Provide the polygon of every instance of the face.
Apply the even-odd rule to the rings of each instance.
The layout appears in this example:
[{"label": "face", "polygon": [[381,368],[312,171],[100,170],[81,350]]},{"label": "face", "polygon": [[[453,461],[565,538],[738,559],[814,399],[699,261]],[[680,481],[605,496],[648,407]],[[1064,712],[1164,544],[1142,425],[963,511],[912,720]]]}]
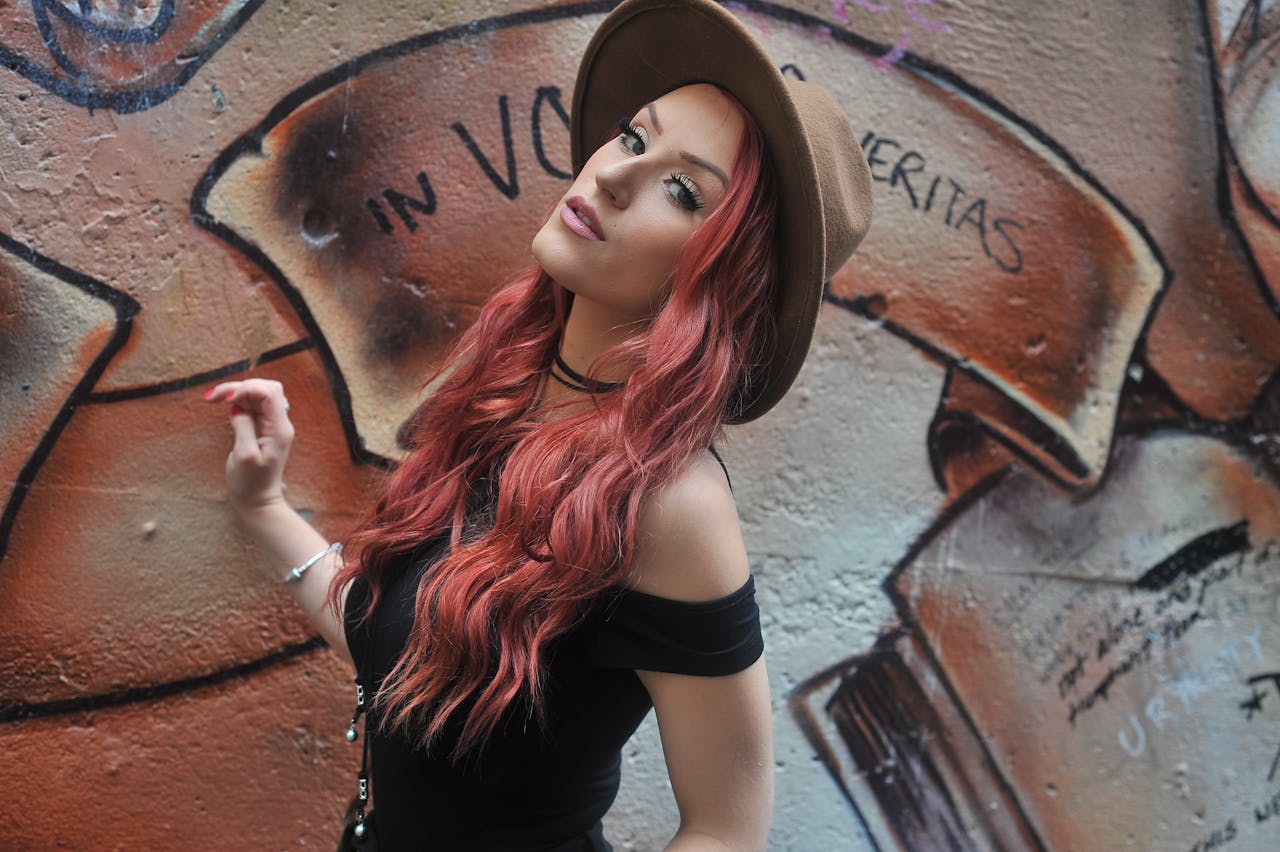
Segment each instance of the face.
[{"label": "face", "polygon": [[723,200],[744,124],[735,106],[716,87],[702,84],[679,88],[646,105],[621,126],[619,134],[593,153],[553,213],[533,239],[532,256],[552,278],[575,295],[573,311],[588,310],[616,329],[641,323],[656,311],[685,242]]}]

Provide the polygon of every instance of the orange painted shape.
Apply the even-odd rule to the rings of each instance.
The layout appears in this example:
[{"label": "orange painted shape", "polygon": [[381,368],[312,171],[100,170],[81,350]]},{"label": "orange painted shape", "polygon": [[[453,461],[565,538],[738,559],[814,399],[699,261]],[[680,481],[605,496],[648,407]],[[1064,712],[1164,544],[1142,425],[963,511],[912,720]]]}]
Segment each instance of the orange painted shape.
[{"label": "orange painted shape", "polygon": [[[1204,417],[1224,421],[1242,419],[1270,377],[1280,370],[1280,146],[1276,145],[1276,128],[1280,118],[1280,75],[1276,70],[1280,9],[1272,5],[1258,17],[1260,5],[1252,1],[1238,10],[1239,20],[1223,46],[1214,52],[1219,91],[1217,144],[1231,206],[1217,232],[1187,225],[1177,237],[1188,246],[1188,261],[1160,309],[1147,339],[1148,359],[1182,401]],[[1218,20],[1218,4],[1205,0],[1211,24]]]},{"label": "orange painted shape", "polygon": [[116,307],[10,254],[0,252],[0,432],[4,437],[4,452],[0,454],[0,507],[11,498],[11,490],[71,394],[117,330]]},{"label": "orange painted shape", "polygon": [[[1266,780],[1274,750],[1258,747],[1259,721],[1246,718],[1239,707],[1246,678],[1280,668],[1280,548],[1280,484],[1251,457],[1215,439],[1170,430],[1121,440],[1105,485],[1086,500],[1069,501],[1026,473],[1010,476],[929,535],[929,544],[891,579],[891,586],[978,733],[1048,849],[1095,849],[1117,836],[1132,836],[1140,848],[1168,848],[1183,845],[1185,801],[1167,779],[1180,774],[1209,822],[1220,823],[1274,792]],[[1205,536],[1229,543],[1236,534],[1245,542],[1214,558]],[[1266,846],[1251,818],[1237,822],[1258,849]],[[965,740],[973,734],[963,726],[937,735]],[[949,691],[937,689],[933,700],[945,705]]]},{"label": "orange painted shape", "polygon": [[337,79],[265,131],[261,154],[248,150],[219,176],[206,205],[219,221],[266,252],[285,277],[278,284],[301,295],[317,330],[331,349],[350,393],[357,428],[369,450],[396,455],[394,432],[421,399],[420,389],[490,293],[529,263],[529,242],[567,182],[552,172],[568,172],[567,130],[556,108],[567,111],[577,54],[589,30],[572,21],[477,33],[382,60]]},{"label": "orange painted shape", "polygon": [[[264,565],[227,506],[222,472],[232,439],[225,409],[202,400],[203,386],[177,392],[79,408],[39,473],[17,518],[7,556],[0,570],[0,705],[80,699],[119,689],[151,686],[201,675],[260,658],[312,633],[301,614],[269,575],[282,576],[287,566]],[[353,521],[373,472],[351,462],[319,360],[309,351],[261,367],[252,374],[284,380],[298,434],[287,473],[289,501],[329,536],[338,536]]]},{"label": "orange painted shape", "polygon": [[1266,6],[1254,0],[1241,13],[1241,18],[1218,59],[1224,94],[1225,127],[1232,157],[1228,170],[1233,206],[1237,219],[1263,274],[1273,303],[1280,302],[1280,140],[1277,134],[1280,123],[1280,6],[1270,4]]},{"label": "orange painted shape", "polygon": [[793,63],[811,80],[830,87],[849,114],[871,166],[875,193],[873,224],[864,245],[832,279],[831,293],[916,342],[986,389],[983,401],[958,392],[949,404],[1006,439],[1011,447],[1073,488],[1096,482],[1105,465],[1126,368],[1165,273],[1146,235],[1044,132],[995,107],[984,93],[940,78],[905,61],[881,70],[838,39],[791,28],[772,30],[765,40],[780,63]]},{"label": "orange painted shape", "polygon": [[153,0],[149,3],[92,4],[89,13],[81,12],[79,4],[60,0],[36,0],[0,6],[0,49],[29,65],[25,73],[54,90],[87,86],[96,94],[118,94],[161,89],[183,75],[184,68],[193,62],[221,36],[228,25],[245,7],[256,5],[252,0]]},{"label": "orange painted shape", "polygon": [[15,780],[0,807],[5,849],[153,850],[334,848],[345,808],[355,791],[360,754],[342,736],[352,708],[350,669],[333,655],[322,650],[252,674],[176,696],[86,712],[0,725],[0,772]]}]

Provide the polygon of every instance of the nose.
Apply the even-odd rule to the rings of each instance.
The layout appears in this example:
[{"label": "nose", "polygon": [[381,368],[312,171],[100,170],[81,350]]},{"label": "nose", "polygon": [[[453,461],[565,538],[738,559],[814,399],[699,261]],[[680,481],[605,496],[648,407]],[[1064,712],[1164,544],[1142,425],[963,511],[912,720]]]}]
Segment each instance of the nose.
[{"label": "nose", "polygon": [[632,160],[623,160],[603,167],[597,171],[595,178],[596,185],[610,200],[615,207],[624,208],[629,204],[632,191],[633,175]]}]

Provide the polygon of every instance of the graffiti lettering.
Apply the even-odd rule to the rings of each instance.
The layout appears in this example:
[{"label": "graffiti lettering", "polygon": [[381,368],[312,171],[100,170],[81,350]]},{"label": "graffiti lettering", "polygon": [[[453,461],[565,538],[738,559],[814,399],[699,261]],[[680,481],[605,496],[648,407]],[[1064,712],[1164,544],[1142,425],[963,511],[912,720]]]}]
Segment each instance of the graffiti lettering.
[{"label": "graffiti lettering", "polygon": [[1267,694],[1254,689],[1249,698],[1239,703],[1240,709],[1244,711],[1246,721],[1251,721],[1255,715],[1262,713],[1262,703]]},{"label": "graffiti lettering", "polygon": [[[1168,576],[1167,583],[1158,587],[1166,591],[1156,602],[1154,608],[1157,616],[1162,615],[1176,604],[1185,603],[1193,597],[1193,579],[1202,572],[1198,579],[1198,590],[1194,592],[1197,608],[1202,607],[1207,602],[1209,590],[1232,576],[1241,576],[1244,570],[1246,554],[1240,551],[1234,559],[1223,562],[1207,570],[1214,560],[1225,554],[1219,554],[1204,562],[1194,563],[1186,559],[1176,573]],[[1149,571],[1135,584],[1135,588],[1152,589],[1151,585],[1140,585],[1171,561],[1172,557]],[[1179,551],[1179,555],[1188,549],[1191,545]]]},{"label": "graffiti lettering", "polygon": [[1253,808],[1256,823],[1262,823],[1273,817],[1280,816],[1280,791],[1278,791],[1267,800]]},{"label": "graffiti lettering", "polygon": [[[1261,642],[1261,626],[1256,626],[1253,631],[1231,641],[1198,667],[1185,670],[1173,683],[1172,689],[1182,707],[1182,716],[1193,717],[1197,700],[1229,682],[1240,667],[1240,646],[1247,646],[1260,662],[1263,657]],[[1144,752],[1148,737],[1142,719],[1136,714],[1130,713],[1126,726],[1117,732],[1117,739],[1122,749],[1131,757],[1138,757]],[[1163,691],[1152,696],[1146,703],[1144,716],[1157,731],[1164,731],[1169,724],[1180,718],[1171,708],[1166,698],[1167,692]],[[1162,628],[1185,631],[1184,624],[1194,623],[1192,616],[1199,615],[1197,610],[1185,619],[1169,619]],[[1280,692],[1280,672],[1252,676],[1245,685],[1270,679]],[[1082,712],[1092,706],[1080,702]],[[1155,634],[1149,633],[1146,640],[1151,641]],[[1167,637],[1162,651],[1169,648]],[[1114,685],[1105,681],[1098,687]],[[1177,628],[1167,628],[1170,623],[1177,624]],[[1078,708],[1073,704],[1072,712]]]},{"label": "graffiti lettering", "polygon": [[1132,757],[1137,757],[1145,750],[1146,740],[1146,735],[1144,727],[1135,714],[1130,713],[1129,720],[1136,733],[1137,737],[1137,741],[1136,745],[1130,745],[1128,738],[1128,732],[1122,729],[1118,734],[1118,740],[1123,749]]},{"label": "graffiti lettering", "polygon": [[1190,627],[1202,619],[1202,612],[1197,608],[1185,617],[1172,617],[1161,624],[1160,634],[1164,641],[1164,649],[1168,649],[1185,634]]},{"label": "graffiti lettering", "polygon": [[[1074,726],[1078,717],[1094,707],[1099,700],[1106,700],[1109,692],[1117,680],[1150,661],[1158,639],[1163,639],[1158,650],[1167,651],[1186,634],[1190,627],[1203,620],[1198,609],[1182,617],[1172,616],[1159,625],[1158,629],[1147,632],[1141,645],[1129,654],[1118,664],[1110,668],[1105,676],[1085,698],[1071,703],[1067,720]],[[1239,670],[1240,663],[1240,646],[1244,644],[1250,647],[1259,661],[1263,658],[1260,641],[1261,626],[1257,626],[1252,633],[1231,641],[1196,670],[1189,670],[1174,684],[1186,713],[1191,713],[1191,699],[1210,691],[1209,684],[1224,677],[1221,673],[1229,666],[1231,671]],[[1259,680],[1272,675],[1258,675]]]},{"label": "graffiti lettering", "polygon": [[498,102],[506,171],[505,179],[497,173],[487,156],[482,152],[465,125],[460,121],[452,124],[452,129],[456,132],[485,174],[499,191],[510,200],[519,196],[519,190],[514,150],[513,146],[507,95],[500,95]]},{"label": "graffiti lettering", "polygon": [[[518,165],[512,133],[509,96],[504,94],[497,99],[502,138],[504,173],[499,173],[463,121],[453,121],[450,126],[494,187],[507,199],[513,200],[519,196]],[[539,164],[548,175],[560,180],[570,180],[573,173],[556,165],[548,156],[544,140],[545,110],[550,109],[564,126],[568,128],[569,116],[562,103],[561,90],[555,86],[539,86],[535,90],[531,111],[530,132],[532,149]],[[381,196],[410,233],[417,232],[420,217],[431,217],[439,207],[428,173],[425,169],[415,175],[419,193],[413,194],[390,188],[382,189]],[[383,233],[390,235],[395,231],[394,221],[377,198],[368,198],[366,207]]]},{"label": "graffiti lettering", "polygon": [[1015,235],[1025,227],[1011,217],[988,215],[988,199],[980,197],[969,201],[963,186],[951,177],[934,174],[927,190],[923,190],[928,160],[921,152],[905,147],[896,140],[868,131],[861,141],[874,181],[888,184],[891,191],[899,187],[914,209],[930,215],[936,206],[946,206],[942,221],[947,226],[959,232],[967,224],[976,234],[984,254],[1001,270],[1010,274],[1017,274],[1023,269],[1023,256]]},{"label": "graffiti lettering", "polygon": [[1192,710],[1191,700],[1210,691],[1211,686],[1224,680],[1239,670],[1240,664],[1239,646],[1243,643],[1250,647],[1260,663],[1263,658],[1260,642],[1261,626],[1256,626],[1252,633],[1231,641],[1197,668],[1187,669],[1175,683],[1175,688],[1185,711],[1190,714]]},{"label": "graffiti lettering", "polygon": [[[389,188],[383,191],[383,196],[411,233],[417,230],[418,224],[410,209],[416,210],[426,217],[432,215],[436,208],[436,198],[426,173],[420,171],[416,177],[422,196],[421,201],[414,197]],[[382,211],[376,200],[369,198],[367,205],[384,233],[391,233],[393,229],[391,222]]]},{"label": "graffiti lettering", "polygon": [[1103,634],[1098,640],[1096,654],[1097,659],[1101,660],[1127,635],[1140,629],[1146,623],[1141,606],[1134,608],[1133,612],[1113,624],[1108,615]]},{"label": "graffiti lettering", "polygon": [[1037,663],[1031,649],[1037,648],[1052,649],[1052,656],[1041,668],[1039,678],[1041,684],[1047,683],[1052,676],[1053,670],[1064,661],[1073,659],[1075,653],[1074,646],[1069,642],[1055,642],[1054,638],[1079,603],[1093,598],[1093,590],[1083,585],[1056,609],[1044,624],[1039,627],[1033,636],[1031,642],[1023,646],[1029,663]]},{"label": "graffiti lettering", "polygon": [[1153,640],[1152,635],[1147,635],[1139,647],[1128,655],[1122,662],[1110,668],[1105,676],[1085,698],[1071,704],[1068,715],[1068,721],[1074,728],[1078,716],[1094,707],[1099,700],[1107,700],[1110,690],[1117,680],[1128,674],[1135,669],[1149,662],[1152,656]]},{"label": "graffiti lettering", "polygon": [[531,113],[531,132],[534,151],[539,163],[549,175],[564,180],[570,180],[573,176],[570,171],[559,168],[550,162],[545,151],[542,135],[542,109],[545,104],[549,104],[565,127],[569,128],[570,118],[561,101],[561,90],[555,86],[540,86],[537,90]]},{"label": "graffiti lettering", "polygon": [[[1137,745],[1131,745],[1128,738],[1128,731],[1122,728],[1118,733],[1118,740],[1122,748],[1132,757],[1138,757],[1145,750],[1146,740],[1146,732],[1142,723],[1136,714],[1131,713],[1128,721],[1137,734]],[[1162,731],[1166,723],[1177,718],[1167,707],[1163,696],[1157,695],[1148,701],[1145,710],[1145,715],[1158,731]]]},{"label": "graffiti lettering", "polygon": [[[936,0],[900,0],[901,7],[911,22],[920,28],[934,32],[949,33],[953,30],[948,22],[926,18],[918,7],[935,5]],[[899,61],[905,54],[910,44],[912,26],[903,26],[894,45],[887,52],[872,61],[877,68],[885,69]],[[869,0],[851,0],[854,4],[865,11],[879,15],[891,12],[893,7],[892,3],[876,3]],[[833,0],[832,9],[834,16],[841,22],[846,24],[851,23],[846,0]]]},{"label": "graffiti lettering", "polygon": [[[1246,681],[1246,685],[1251,686],[1258,683],[1269,681],[1280,695],[1280,671],[1263,673],[1251,676]],[[1260,648],[1255,637],[1254,644],[1255,651],[1260,656]],[[1257,693],[1256,688],[1253,692]]]},{"label": "graffiti lettering", "polygon": [[1084,673],[1084,665],[1087,658],[1084,654],[1075,654],[1076,663],[1067,672],[1063,674],[1059,681],[1058,687],[1060,699],[1065,699],[1068,693],[1074,690]]},{"label": "graffiti lettering", "polygon": [[1234,818],[1228,820],[1222,828],[1213,830],[1208,837],[1198,841],[1192,846],[1190,852],[1207,852],[1211,850],[1220,848],[1235,839],[1238,833]]}]

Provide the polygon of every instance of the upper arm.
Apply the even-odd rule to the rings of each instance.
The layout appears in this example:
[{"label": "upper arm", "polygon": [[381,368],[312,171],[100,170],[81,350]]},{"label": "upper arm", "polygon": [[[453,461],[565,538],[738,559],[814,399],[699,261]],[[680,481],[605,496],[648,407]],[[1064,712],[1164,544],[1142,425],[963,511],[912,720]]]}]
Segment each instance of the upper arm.
[{"label": "upper arm", "polygon": [[[772,750],[770,695],[763,657],[744,670],[727,676],[708,677],[647,671],[636,672],[653,700],[671,782],[682,818],[678,842],[694,835],[714,838],[731,849],[765,848],[772,807]],[[709,457],[699,460],[668,486],[651,497],[641,511],[634,567],[635,587],[649,594],[686,601],[703,601],[722,597],[741,588],[749,576],[749,566],[732,497],[720,468]]]},{"label": "upper arm", "polygon": [[673,481],[646,499],[639,512],[636,547],[631,568],[634,588],[646,593],[684,601],[709,600],[729,594],[742,586],[749,576],[749,564],[732,495],[723,472],[709,454],[703,454]]},{"label": "upper arm", "polygon": [[728,676],[708,677],[641,671],[637,673],[653,700],[666,762],[680,814],[680,833],[713,837],[731,849],[764,849],[770,824],[773,792],[770,695],[763,656],[743,671]]}]

